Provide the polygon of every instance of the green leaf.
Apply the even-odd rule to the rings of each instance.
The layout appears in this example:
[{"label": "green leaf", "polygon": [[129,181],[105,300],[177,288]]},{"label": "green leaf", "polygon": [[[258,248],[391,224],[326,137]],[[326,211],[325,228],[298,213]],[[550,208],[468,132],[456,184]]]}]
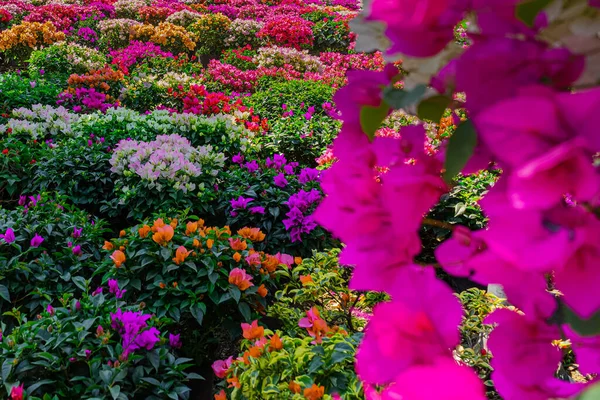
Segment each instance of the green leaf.
[{"label": "green leaf", "polygon": [[167,247],[163,247],[162,249],[161,247],[160,253],[163,259],[164,260],[166,261],[170,259],[171,257],[171,250]]},{"label": "green leaf", "polygon": [[2,382],[7,382],[7,380],[11,372],[13,365],[13,359],[7,359],[3,362],[2,366],[1,371]]},{"label": "green leaf", "polygon": [[72,277],[72,279],[73,283],[80,289],[85,292],[86,288],[86,280],[84,277],[80,276],[76,276]]},{"label": "green leaf", "polygon": [[8,302],[10,302],[10,295],[9,291],[7,287],[3,285],[0,285],[0,297],[1,297]]},{"label": "green leaf", "polygon": [[451,103],[452,99],[446,96],[440,95],[430,97],[421,101],[417,108],[417,116],[421,119],[426,120],[430,120],[436,123],[440,121],[445,111]]},{"label": "green leaf", "polygon": [[32,385],[28,387],[27,388],[27,392],[30,396],[32,394],[40,387],[47,384],[51,384],[56,382],[55,380],[45,379],[40,381],[39,381]]},{"label": "green leaf", "polygon": [[582,319],[576,314],[567,306],[563,305],[562,307],[565,320],[571,327],[574,330],[583,336],[594,336],[600,333],[600,311],[594,314],[591,318],[587,319]]},{"label": "green leaf", "polygon": [[516,6],[516,17],[530,27],[533,26],[535,19],[540,12],[552,2],[552,0],[525,0]]},{"label": "green leaf", "polygon": [[202,325],[203,318],[205,313],[201,308],[199,304],[193,304],[195,305],[191,305],[190,310],[191,313],[197,321],[199,325]]},{"label": "green leaf", "polygon": [[474,126],[470,120],[467,120],[459,125],[454,134],[450,137],[446,153],[446,158],[444,166],[445,171],[443,175],[444,180],[448,183],[451,183],[452,179],[463,169],[472,155],[477,144],[477,135]]},{"label": "green leaf", "polygon": [[158,353],[156,349],[154,350],[146,353],[146,357],[147,357],[151,364],[157,372],[159,368],[160,364],[160,358]]},{"label": "green leaf", "polygon": [[246,322],[250,322],[251,318],[251,310],[248,304],[244,302],[240,302],[238,305],[238,308],[240,312],[246,321]]},{"label": "green leaf", "polygon": [[110,393],[113,399],[114,400],[115,400],[119,397],[120,391],[120,386],[118,385],[116,385],[109,388]]},{"label": "green leaf", "polygon": [[591,388],[587,390],[578,397],[577,396],[577,400],[595,400],[600,399],[600,384],[596,384],[591,387]]},{"label": "green leaf", "polygon": [[425,93],[427,89],[427,85],[419,84],[409,91],[402,89],[396,89],[392,87],[388,87],[384,89],[383,94],[383,98],[385,103],[389,104],[392,108],[397,109],[405,109],[411,106],[419,101]]},{"label": "green leaf", "polygon": [[379,107],[367,106],[363,106],[360,111],[360,124],[363,131],[368,137],[372,141],[375,133],[379,128],[384,119],[386,118],[390,108],[383,100]]},{"label": "green leaf", "polygon": [[231,295],[231,296],[238,304],[241,296],[241,292],[238,287],[232,286],[234,287],[230,287],[229,291]]}]

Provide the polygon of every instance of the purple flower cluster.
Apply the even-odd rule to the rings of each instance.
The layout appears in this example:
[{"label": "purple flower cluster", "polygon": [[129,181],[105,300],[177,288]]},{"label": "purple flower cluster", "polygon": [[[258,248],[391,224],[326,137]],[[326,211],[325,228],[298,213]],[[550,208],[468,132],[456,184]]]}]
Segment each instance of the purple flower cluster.
[{"label": "purple flower cluster", "polygon": [[121,335],[123,351],[122,355],[125,359],[131,353],[138,349],[145,348],[147,351],[153,349],[160,339],[160,332],[154,327],[147,327],[147,320],[152,317],[149,315],[145,315],[140,312],[127,311],[123,312],[119,308],[116,313],[111,313],[112,328]]},{"label": "purple flower cluster", "polygon": [[313,189],[309,191],[302,190],[291,196],[285,204],[287,205],[290,210],[286,215],[288,217],[282,221],[287,231],[289,231],[292,242],[302,241],[301,234],[307,234],[316,228],[317,225],[311,215],[306,215],[306,214],[312,206],[321,200],[321,194],[317,189]]},{"label": "purple flower cluster", "polygon": [[132,41],[129,46],[122,49],[112,50],[109,54],[112,58],[112,63],[124,69],[126,69],[137,63],[143,59],[148,58],[162,57],[167,58],[174,58],[173,53],[162,51],[159,46],[151,42]]},{"label": "purple flower cluster", "polygon": [[80,27],[77,32],[77,36],[87,42],[93,43],[97,42],[98,38],[98,34],[92,29],[88,27]]},{"label": "purple flower cluster", "polygon": [[97,91],[93,88],[75,88],[75,95],[68,92],[63,92],[58,95],[58,99],[56,103],[59,105],[66,105],[71,104],[73,105],[72,110],[77,113],[94,110],[98,110],[105,112],[110,108],[116,108],[118,104],[108,103],[106,94]]},{"label": "purple flower cluster", "polygon": [[113,279],[109,279],[108,282],[109,292],[113,294],[115,294],[116,299],[121,299],[123,296],[127,291],[128,290],[123,290],[119,288],[119,285],[117,280]]}]

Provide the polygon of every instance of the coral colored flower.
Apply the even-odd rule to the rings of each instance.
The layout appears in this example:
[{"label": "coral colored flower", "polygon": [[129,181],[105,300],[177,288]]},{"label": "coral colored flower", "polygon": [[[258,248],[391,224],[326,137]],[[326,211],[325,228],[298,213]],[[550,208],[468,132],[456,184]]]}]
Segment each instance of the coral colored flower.
[{"label": "coral colored flower", "polygon": [[45,239],[36,233],[30,242],[30,246],[36,248],[40,246]]},{"label": "coral colored flower", "polygon": [[229,369],[231,366],[233,361],[233,357],[229,357],[228,359],[224,360],[217,360],[213,362],[212,367],[213,371],[218,378],[222,379],[226,377]]},{"label": "coral colored flower", "polygon": [[114,245],[110,242],[109,241],[105,241],[103,247],[101,247],[105,250],[110,250],[114,249]]},{"label": "coral colored flower", "polygon": [[243,332],[243,337],[248,340],[261,339],[264,335],[264,328],[258,325],[258,321],[254,320],[251,324],[243,323],[241,325]]},{"label": "coral colored flower", "polygon": [[194,233],[198,230],[198,222],[187,222],[186,226],[186,230],[185,234],[188,236],[189,236]]},{"label": "coral colored flower", "polygon": [[146,238],[150,231],[152,230],[150,226],[146,225],[142,226],[144,227],[138,229],[138,233],[141,239],[142,238]]},{"label": "coral colored flower", "polygon": [[122,238],[122,237],[126,236],[126,232],[125,230],[121,230],[119,234],[119,237]]},{"label": "coral colored flower", "polygon": [[274,334],[270,339],[269,349],[272,351],[275,351],[280,350],[283,348],[283,344],[278,334]]},{"label": "coral colored flower", "polygon": [[307,276],[302,275],[299,277],[302,284],[304,286],[308,284],[313,282],[312,277],[311,275],[305,275]]},{"label": "coral colored flower", "polygon": [[268,293],[268,291],[265,286],[264,284],[261,284],[259,288],[257,289],[257,293],[262,297],[266,297]]},{"label": "coral colored flower", "polygon": [[240,261],[242,257],[240,253],[236,252],[237,253],[234,253],[233,257],[234,261],[239,262],[240,262]]},{"label": "coral colored flower", "polygon": [[194,239],[193,242],[193,247],[197,248],[201,247],[201,243],[198,239]]},{"label": "coral colored flower", "polygon": [[320,399],[324,396],[324,392],[325,388],[324,387],[314,384],[309,388],[305,388],[303,392],[304,396],[307,400],[316,400]]},{"label": "coral colored flower", "polygon": [[299,394],[301,391],[301,386],[297,383],[291,380],[288,386],[288,387],[291,392],[295,394]]},{"label": "coral colored flower", "polygon": [[24,388],[23,384],[18,385],[20,386],[15,386],[11,389],[10,398],[12,400],[23,400],[24,398]]},{"label": "coral colored flower", "polygon": [[160,281],[159,286],[161,289],[165,289],[166,288],[166,284],[163,282],[161,282]]},{"label": "coral colored flower", "polygon": [[230,271],[229,278],[229,283],[235,285],[242,291],[243,291],[254,285],[251,281],[253,277],[247,274],[246,271],[240,268],[235,268]]},{"label": "coral colored flower", "polygon": [[156,233],[153,234],[152,239],[157,243],[162,246],[164,246],[173,238],[174,234],[174,230],[172,226],[168,225],[165,225],[157,229]]},{"label": "coral colored flower", "polygon": [[175,264],[179,265],[184,262],[191,252],[191,250],[188,251],[184,246],[179,246],[176,251],[176,257],[172,259]]},{"label": "coral colored flower", "polygon": [[230,246],[233,250],[238,251],[246,250],[247,246],[247,245],[246,241],[241,240],[237,238],[236,239],[230,238],[229,239]]},{"label": "coral colored flower", "polygon": [[306,311],[307,317],[300,320],[298,324],[301,327],[307,329],[307,331],[311,336],[316,338],[315,343],[321,343],[323,335],[325,335],[330,330],[325,321],[321,318],[318,310],[315,306],[311,308],[313,309]]},{"label": "coral colored flower", "polygon": [[253,228],[245,227],[237,231],[238,235],[239,235],[253,242],[260,242],[264,240],[266,236],[265,234],[261,232],[259,228]]},{"label": "coral colored flower", "polygon": [[167,224],[165,224],[163,219],[162,218],[158,218],[158,219],[154,221],[152,228],[153,233],[154,232],[158,232],[158,229],[163,227]]},{"label": "coral colored flower", "polygon": [[177,227],[178,223],[178,219],[175,218],[170,221],[170,225],[174,230]]},{"label": "coral colored flower", "polygon": [[296,265],[300,265],[302,262],[302,258],[300,257],[294,257],[294,262]]},{"label": "coral colored flower", "polygon": [[110,257],[113,261],[116,268],[119,268],[126,261],[126,257],[124,253],[120,250],[115,250],[111,256]]},{"label": "coral colored flower", "polygon": [[214,400],[227,400],[227,396],[225,391],[223,388],[220,392],[214,395]]},{"label": "coral colored flower", "polygon": [[255,252],[251,252],[245,259],[249,266],[257,266],[261,264],[261,258],[259,253]]}]

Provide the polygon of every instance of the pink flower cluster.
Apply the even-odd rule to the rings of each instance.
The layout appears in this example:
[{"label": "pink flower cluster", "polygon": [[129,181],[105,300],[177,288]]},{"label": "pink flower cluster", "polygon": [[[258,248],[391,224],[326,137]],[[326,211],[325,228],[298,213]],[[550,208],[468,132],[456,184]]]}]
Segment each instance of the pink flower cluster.
[{"label": "pink flower cluster", "polygon": [[[582,373],[600,373],[600,336],[581,337],[567,322],[564,311],[567,306],[579,319],[588,319],[600,309],[600,298],[594,294],[600,280],[596,264],[600,257],[600,176],[594,162],[600,148],[594,112],[600,104],[600,88],[576,92],[567,91],[584,71],[584,57],[538,40],[544,14],[531,27],[517,19],[514,2],[462,1],[373,0],[367,19],[384,21],[393,46],[388,51],[421,58],[436,55],[453,39],[453,27],[469,12],[476,12],[481,34],[472,38],[474,44],[444,67],[431,83],[442,94],[466,93],[466,109],[477,134],[478,146],[464,173],[480,170],[494,162],[504,174],[480,203],[489,221],[488,229],[471,233],[466,227],[455,226],[452,238],[438,247],[435,257],[447,273],[483,284],[502,284],[510,303],[523,312],[504,309],[493,312],[486,321],[496,326],[489,338],[495,388],[505,400],[569,398],[587,386],[565,382],[553,376],[563,355],[552,341],[568,337]],[[449,288],[436,278],[433,267],[414,264],[422,248],[418,233],[425,215],[449,188],[441,176],[445,151],[427,152],[424,126],[405,126],[398,135],[369,139],[361,127],[360,113],[364,106],[379,107],[382,103],[382,87],[390,86],[396,70],[386,67],[384,71],[353,71],[348,74],[349,85],[337,91],[335,100],[344,125],[332,148],[338,160],[323,176],[322,186],[327,195],[313,217],[346,244],[339,262],[356,266],[350,284],[352,289],[387,291],[394,300],[376,306],[357,356],[357,372],[368,387],[367,399],[486,399],[484,387],[473,371],[454,362],[452,351],[458,344],[462,310]],[[562,295],[551,294],[549,281]]]}]

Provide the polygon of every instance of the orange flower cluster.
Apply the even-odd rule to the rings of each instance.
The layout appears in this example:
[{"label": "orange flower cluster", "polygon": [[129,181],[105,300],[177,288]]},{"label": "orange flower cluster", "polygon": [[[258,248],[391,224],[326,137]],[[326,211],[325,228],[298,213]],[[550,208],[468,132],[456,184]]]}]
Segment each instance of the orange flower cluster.
[{"label": "orange flower cluster", "polygon": [[161,46],[165,51],[169,51],[175,54],[188,51],[193,51],[196,45],[191,35],[185,28],[167,22],[163,22],[156,26],[146,24],[133,26],[130,33],[130,40],[150,41]]},{"label": "orange flower cluster", "polygon": [[261,232],[259,228],[253,228],[245,227],[237,231],[237,234],[253,242],[260,242],[264,240],[265,238],[265,234]]},{"label": "orange flower cluster", "polygon": [[38,22],[23,22],[8,29],[0,32],[0,51],[5,51],[10,50],[16,47],[25,47],[34,48],[43,45],[49,45],[65,39],[65,34],[57,29],[50,21],[42,23]]},{"label": "orange flower cluster", "polygon": [[118,83],[122,83],[124,80],[124,76],[123,72],[114,70],[110,67],[107,66],[100,69],[89,72],[91,73],[80,75],[74,74],[70,76],[67,82],[70,87],[65,91],[74,95],[76,93],[75,89],[80,87],[93,88],[97,91],[107,94],[109,101],[114,101],[115,92],[118,90]]}]

